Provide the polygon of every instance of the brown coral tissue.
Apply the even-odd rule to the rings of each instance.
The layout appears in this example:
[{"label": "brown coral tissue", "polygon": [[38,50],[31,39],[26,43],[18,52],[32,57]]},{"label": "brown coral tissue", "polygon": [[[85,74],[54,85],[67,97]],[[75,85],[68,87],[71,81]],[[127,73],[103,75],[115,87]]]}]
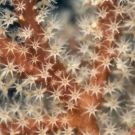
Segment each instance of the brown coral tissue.
[{"label": "brown coral tissue", "polygon": [[0,135],[135,135],[135,46],[135,4],[134,0],[0,0]]}]

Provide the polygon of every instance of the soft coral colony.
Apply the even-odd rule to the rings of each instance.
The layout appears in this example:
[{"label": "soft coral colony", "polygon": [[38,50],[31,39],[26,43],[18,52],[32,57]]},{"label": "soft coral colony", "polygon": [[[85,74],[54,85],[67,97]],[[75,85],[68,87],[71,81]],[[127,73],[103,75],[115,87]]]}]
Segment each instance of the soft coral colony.
[{"label": "soft coral colony", "polygon": [[78,16],[73,24],[68,25],[60,13],[54,14],[57,2],[54,0],[1,0],[0,3],[0,87],[0,134],[5,135],[92,135],[115,135],[119,134],[124,135],[134,135],[135,112],[134,83],[134,73],[135,51],[134,45],[135,13],[135,2],[131,0],[78,0],[72,1],[72,7],[77,8],[78,5],[80,10],[75,9]]}]

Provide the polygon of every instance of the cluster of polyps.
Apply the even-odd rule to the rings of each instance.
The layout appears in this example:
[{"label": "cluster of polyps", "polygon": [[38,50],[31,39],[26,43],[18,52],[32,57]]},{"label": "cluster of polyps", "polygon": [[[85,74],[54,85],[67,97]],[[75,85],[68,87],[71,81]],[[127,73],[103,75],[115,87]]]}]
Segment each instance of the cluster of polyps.
[{"label": "cluster of polyps", "polygon": [[[133,95],[132,97],[133,87],[133,79],[135,55],[134,42],[134,29],[135,25],[134,21],[135,17],[135,2],[128,0],[86,0],[82,1],[78,0],[74,3],[80,3],[82,10],[80,17],[77,22],[70,27],[62,24],[63,19],[60,19],[59,15],[53,15],[52,9],[55,9],[56,0],[44,0],[40,1],[32,0],[2,0],[0,11],[0,54],[1,60],[0,65],[0,97],[1,106],[0,109],[0,120],[1,134],[8,135],[16,134],[21,135],[25,134],[32,135],[99,135],[101,132],[103,135],[130,134],[134,125],[134,112],[135,103]],[[64,38],[71,29],[72,29],[77,33],[74,38],[73,34]],[[19,27],[13,27],[13,23],[19,24]],[[127,91],[128,87],[131,89]]]}]

